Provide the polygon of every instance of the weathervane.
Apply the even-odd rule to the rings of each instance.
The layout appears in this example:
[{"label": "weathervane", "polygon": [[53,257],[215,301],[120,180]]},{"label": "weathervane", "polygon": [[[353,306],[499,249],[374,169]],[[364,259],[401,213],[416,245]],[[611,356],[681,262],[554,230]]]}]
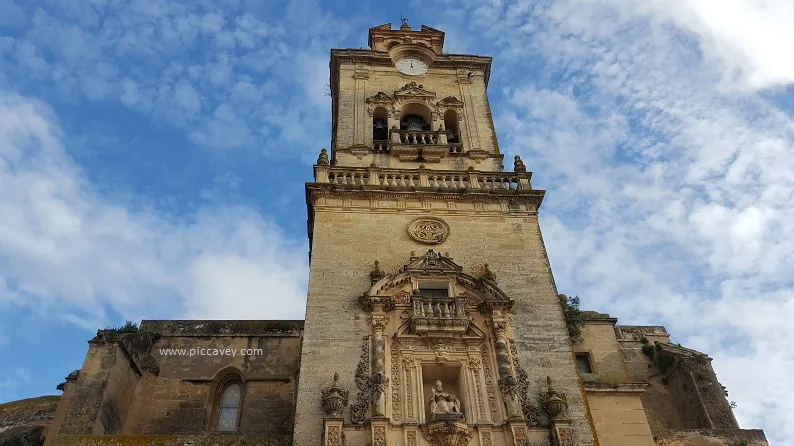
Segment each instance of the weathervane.
[{"label": "weathervane", "polygon": [[405,18],[401,13],[401,17],[400,19],[402,23],[403,26],[407,26],[407,18]]}]

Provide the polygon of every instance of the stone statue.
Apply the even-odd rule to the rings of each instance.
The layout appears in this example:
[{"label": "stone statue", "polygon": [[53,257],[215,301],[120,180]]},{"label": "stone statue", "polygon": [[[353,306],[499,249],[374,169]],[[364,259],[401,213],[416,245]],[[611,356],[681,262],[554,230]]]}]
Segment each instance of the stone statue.
[{"label": "stone statue", "polygon": [[443,386],[442,381],[438,380],[432,390],[432,394],[430,400],[430,406],[432,417],[434,419],[438,416],[447,417],[456,415],[461,416],[460,401],[454,393],[447,393],[443,391]]}]

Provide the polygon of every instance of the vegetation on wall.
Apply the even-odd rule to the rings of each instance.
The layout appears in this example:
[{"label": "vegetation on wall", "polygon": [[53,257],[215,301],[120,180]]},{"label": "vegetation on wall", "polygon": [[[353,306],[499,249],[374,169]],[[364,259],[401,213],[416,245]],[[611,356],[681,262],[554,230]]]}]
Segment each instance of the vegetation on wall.
[{"label": "vegetation on wall", "polygon": [[581,333],[584,322],[584,315],[580,308],[580,300],[578,296],[570,297],[560,293],[559,299],[563,312],[564,319],[572,342],[582,342],[582,338]]},{"label": "vegetation on wall", "polygon": [[119,326],[112,326],[106,327],[103,331],[109,334],[115,334],[138,333],[140,330],[139,325],[131,321],[126,321],[123,325]]},{"label": "vegetation on wall", "polygon": [[650,344],[647,338],[643,337],[641,340],[642,346],[642,352],[651,359],[652,363],[663,373],[665,373],[675,364],[676,360],[675,356],[671,353],[664,351],[662,344],[658,341],[654,341],[653,345]]}]

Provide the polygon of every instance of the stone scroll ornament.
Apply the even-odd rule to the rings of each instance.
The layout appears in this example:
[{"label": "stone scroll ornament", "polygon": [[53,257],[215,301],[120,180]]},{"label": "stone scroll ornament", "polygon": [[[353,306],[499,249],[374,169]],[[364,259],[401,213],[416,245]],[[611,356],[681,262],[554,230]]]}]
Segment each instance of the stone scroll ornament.
[{"label": "stone scroll ornament", "polygon": [[446,240],[450,233],[449,225],[442,219],[434,217],[420,217],[409,223],[407,227],[407,232],[412,238],[421,243],[428,244],[441,244]]}]

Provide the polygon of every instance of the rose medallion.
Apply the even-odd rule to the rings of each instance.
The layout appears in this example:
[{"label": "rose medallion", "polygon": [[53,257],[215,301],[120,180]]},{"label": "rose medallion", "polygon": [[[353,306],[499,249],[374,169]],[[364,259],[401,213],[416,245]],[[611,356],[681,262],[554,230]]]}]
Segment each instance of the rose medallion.
[{"label": "rose medallion", "polygon": [[410,236],[420,243],[429,244],[440,244],[444,242],[449,235],[450,231],[449,225],[442,219],[434,217],[421,217],[414,220],[408,224],[407,229]]}]

